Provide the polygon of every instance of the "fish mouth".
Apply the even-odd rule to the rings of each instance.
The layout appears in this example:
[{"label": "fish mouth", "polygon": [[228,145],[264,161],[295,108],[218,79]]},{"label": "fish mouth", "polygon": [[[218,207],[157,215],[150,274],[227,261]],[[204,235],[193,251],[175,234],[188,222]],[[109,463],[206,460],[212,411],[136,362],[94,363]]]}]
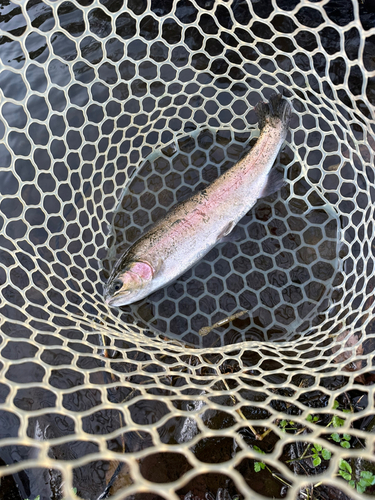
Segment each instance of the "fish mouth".
[{"label": "fish mouth", "polygon": [[127,305],[125,304],[118,304],[121,300],[122,299],[127,296],[130,295],[131,291],[129,290],[127,291],[125,291],[120,294],[113,297],[109,297],[105,298],[105,302],[108,306]]}]

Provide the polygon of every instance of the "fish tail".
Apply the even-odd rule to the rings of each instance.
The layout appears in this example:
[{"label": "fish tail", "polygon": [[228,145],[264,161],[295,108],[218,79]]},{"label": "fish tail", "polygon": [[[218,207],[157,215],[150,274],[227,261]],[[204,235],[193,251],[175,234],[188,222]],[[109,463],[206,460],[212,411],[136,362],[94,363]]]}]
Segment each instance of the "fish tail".
[{"label": "fish tail", "polygon": [[288,129],[289,125],[291,116],[291,107],[288,101],[285,100],[280,93],[271,96],[268,102],[259,102],[255,108],[256,113],[258,117],[258,121],[260,130],[264,128],[267,123],[270,123],[273,127],[281,120],[284,126]]}]

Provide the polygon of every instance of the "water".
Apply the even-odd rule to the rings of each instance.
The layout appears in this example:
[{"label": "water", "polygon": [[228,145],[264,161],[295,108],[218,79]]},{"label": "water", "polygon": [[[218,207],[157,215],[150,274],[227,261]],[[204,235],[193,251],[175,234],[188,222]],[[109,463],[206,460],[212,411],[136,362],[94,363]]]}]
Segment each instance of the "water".
[{"label": "water", "polygon": [[[303,200],[306,191],[299,188],[303,181],[308,190],[311,186],[304,179],[292,184],[293,192],[288,184],[280,192],[258,202],[239,224],[231,236],[232,241],[220,244],[175,282],[134,305],[122,308],[153,331],[199,346],[225,345],[246,340],[278,340],[291,338],[303,323],[306,332],[306,319],[314,317],[331,302],[330,289],[339,270],[338,242],[340,235],[340,225],[336,211],[326,204],[317,190],[309,195],[315,208],[309,210]],[[192,134],[180,138],[153,152],[133,175],[122,195],[114,214],[109,243],[109,260],[104,263],[109,268],[123,252],[174,205],[196,191],[206,186],[234,164],[256,141],[256,130],[238,134],[227,129],[199,129]],[[276,167],[285,169],[287,178],[293,178],[296,171],[302,171],[291,148],[286,148],[280,155]],[[248,318],[238,319],[224,327],[216,328],[203,338],[198,334],[201,328],[211,325],[240,310],[249,310]]]}]

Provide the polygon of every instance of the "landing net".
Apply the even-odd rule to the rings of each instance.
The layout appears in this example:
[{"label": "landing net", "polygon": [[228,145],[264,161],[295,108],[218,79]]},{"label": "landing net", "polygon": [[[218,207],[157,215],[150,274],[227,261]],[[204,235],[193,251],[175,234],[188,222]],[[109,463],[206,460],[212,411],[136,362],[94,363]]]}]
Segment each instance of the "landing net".
[{"label": "landing net", "polygon": [[[374,276],[375,14],[369,0],[300,1],[296,0],[155,0],[3,1],[0,7],[0,289],[1,373],[0,396],[0,488],[24,498],[144,499],[327,498],[364,498],[358,487],[362,472],[375,473],[374,455]],[[277,193],[259,201],[236,228],[233,240],[219,245],[180,279],[133,306],[110,310],[103,301],[103,285],[116,258],[178,201],[211,182],[251,148],[259,134],[254,105],[281,91],[294,108],[286,145],[280,152],[275,167],[284,172],[287,184]]]}]

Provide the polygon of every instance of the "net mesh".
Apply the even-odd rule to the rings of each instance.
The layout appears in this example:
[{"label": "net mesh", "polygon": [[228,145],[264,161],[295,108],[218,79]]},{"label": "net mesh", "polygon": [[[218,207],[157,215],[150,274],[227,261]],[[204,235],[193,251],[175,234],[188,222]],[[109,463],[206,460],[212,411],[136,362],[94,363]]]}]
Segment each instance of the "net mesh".
[{"label": "net mesh", "polygon": [[[31,0],[0,3],[0,96],[0,328],[1,332],[0,439],[0,474],[4,489],[15,483],[22,498],[63,498],[165,499],[308,498],[314,487],[316,498],[362,497],[339,472],[342,458],[352,465],[351,478],[357,485],[363,471],[373,472],[374,434],[373,360],[374,342],[374,190],[375,14],[367,2],[343,0],[304,1],[292,0],[153,0],[49,1]],[[239,224],[232,240],[222,243],[174,283],[135,305],[109,310],[102,299],[103,284],[116,258],[178,201],[208,184],[237,161],[254,143],[259,134],[254,106],[277,91],[284,93],[294,107],[286,145],[279,154],[276,168],[284,171],[287,182],[280,192],[259,201]]]}]

